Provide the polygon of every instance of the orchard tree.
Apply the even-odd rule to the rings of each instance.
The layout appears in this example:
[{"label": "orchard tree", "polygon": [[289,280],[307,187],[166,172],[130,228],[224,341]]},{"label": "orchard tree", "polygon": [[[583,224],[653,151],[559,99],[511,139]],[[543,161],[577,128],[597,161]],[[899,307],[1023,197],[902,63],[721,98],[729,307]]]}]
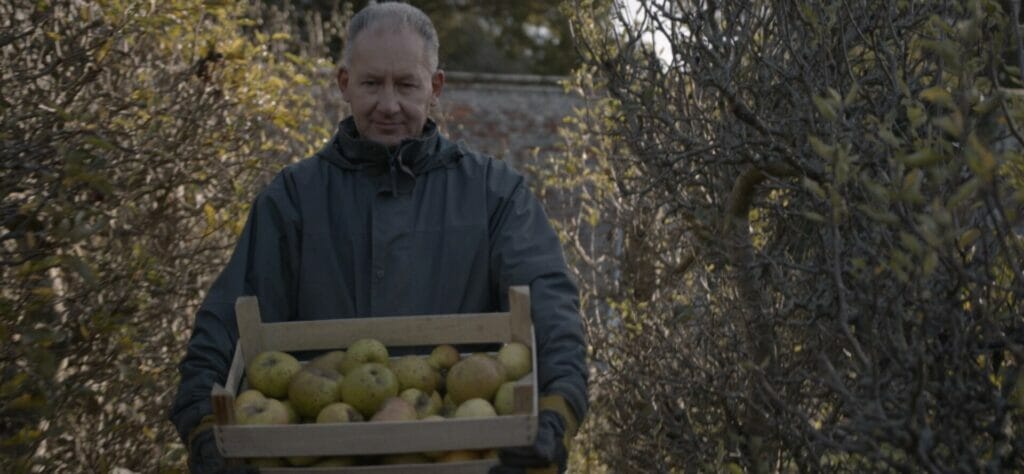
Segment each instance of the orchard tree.
[{"label": "orchard tree", "polygon": [[562,131],[567,151],[545,167],[544,195],[576,210],[559,225],[581,284],[592,353],[592,409],[580,439],[586,468],[604,466],[615,472],[779,472],[995,472],[1024,470],[1024,341],[1024,98],[1020,91],[1024,66],[1019,1],[687,1],[637,0],[638,14],[581,0],[565,2],[583,62],[570,85],[589,102]]},{"label": "orchard tree", "polygon": [[287,161],[307,156],[328,134],[312,125],[309,95],[296,86],[308,86],[317,63],[274,53],[274,43],[290,41],[286,35],[252,28],[251,14],[242,3],[189,0],[159,1],[11,1],[0,3],[0,239],[0,407],[0,472],[109,472],[114,466],[147,472],[183,470],[183,449],[166,417],[177,383],[177,369],[199,297],[225,262],[260,182]]},{"label": "orchard tree", "polygon": [[[577,64],[577,57],[572,41],[568,18],[561,10],[557,2],[526,0],[511,2],[481,2],[461,0],[412,0],[407,2],[423,10],[434,22],[440,42],[440,66],[446,70],[497,73],[518,73],[568,75]],[[343,46],[343,36],[331,32],[343,32],[347,21],[351,14],[374,2],[366,0],[310,0],[299,2],[288,0],[251,0],[272,7],[263,10],[267,21],[284,19],[305,42],[294,45],[304,48],[304,52],[338,58]],[[607,5],[609,0],[600,0]]]}]

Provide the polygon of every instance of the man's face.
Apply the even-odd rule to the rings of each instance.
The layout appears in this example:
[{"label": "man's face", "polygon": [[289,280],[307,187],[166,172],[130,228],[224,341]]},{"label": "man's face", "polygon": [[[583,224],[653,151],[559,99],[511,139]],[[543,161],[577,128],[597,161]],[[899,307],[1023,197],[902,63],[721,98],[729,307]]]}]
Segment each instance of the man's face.
[{"label": "man's face", "polygon": [[350,105],[357,129],[362,137],[390,146],[398,145],[402,139],[420,137],[432,101],[440,96],[444,81],[443,72],[430,70],[425,51],[424,41],[419,35],[405,28],[396,29],[388,26],[379,26],[370,28],[358,34],[351,48],[348,66],[340,68],[337,80],[344,99]]}]

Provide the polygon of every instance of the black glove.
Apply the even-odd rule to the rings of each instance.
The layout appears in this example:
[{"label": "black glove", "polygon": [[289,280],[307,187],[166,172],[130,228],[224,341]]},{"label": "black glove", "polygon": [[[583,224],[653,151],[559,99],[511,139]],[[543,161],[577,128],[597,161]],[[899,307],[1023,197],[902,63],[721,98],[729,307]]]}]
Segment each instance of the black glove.
[{"label": "black glove", "polygon": [[565,430],[565,421],[561,415],[552,410],[542,410],[538,417],[538,424],[537,435],[533,445],[499,450],[499,456],[500,464],[490,468],[489,474],[516,474],[525,473],[528,468],[552,468],[557,467],[559,474],[566,471],[568,454],[564,440]]},{"label": "black glove", "polygon": [[206,428],[195,434],[190,444],[189,455],[189,469],[192,474],[258,474],[258,468],[250,466],[236,466],[228,467],[226,461],[217,448],[212,428]]}]

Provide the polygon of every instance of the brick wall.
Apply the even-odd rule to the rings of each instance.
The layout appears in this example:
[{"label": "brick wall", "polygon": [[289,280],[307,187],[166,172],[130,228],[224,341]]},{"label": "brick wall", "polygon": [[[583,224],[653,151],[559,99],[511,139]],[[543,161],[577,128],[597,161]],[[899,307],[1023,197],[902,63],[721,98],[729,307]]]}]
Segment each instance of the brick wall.
[{"label": "brick wall", "polygon": [[531,162],[534,152],[543,154],[556,152],[559,141],[557,131],[564,118],[572,113],[573,108],[582,105],[578,97],[566,93],[558,77],[518,75],[502,75],[463,73],[449,73],[446,87],[441,100],[441,113],[436,117],[445,133],[454,140],[462,140],[478,151],[509,162],[518,169],[525,171],[524,165]]},{"label": "brick wall", "polygon": [[[477,151],[509,162],[516,168],[525,172],[525,165],[531,162],[535,151],[540,154],[553,153],[558,143],[557,129],[564,117],[572,113],[573,108],[582,105],[581,99],[567,93],[559,82],[562,78],[550,76],[484,74],[475,73],[449,72],[440,102],[440,110],[434,114],[442,130],[450,139],[463,141]],[[336,117],[335,123],[348,114],[347,107],[342,101],[330,73],[326,73],[313,90],[325,117]]]}]

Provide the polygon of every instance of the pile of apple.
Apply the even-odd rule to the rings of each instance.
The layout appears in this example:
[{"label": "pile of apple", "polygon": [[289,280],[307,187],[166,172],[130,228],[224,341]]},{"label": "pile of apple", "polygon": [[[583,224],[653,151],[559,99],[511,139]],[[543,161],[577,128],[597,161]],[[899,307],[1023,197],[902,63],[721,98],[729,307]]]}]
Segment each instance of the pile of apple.
[{"label": "pile of apple", "polygon": [[[413,355],[391,358],[385,345],[374,339],[361,339],[354,342],[344,351],[330,351],[304,364],[288,353],[277,351],[262,352],[247,364],[246,373],[249,388],[235,397],[235,421],[240,424],[336,423],[429,420],[497,416],[513,413],[513,384],[532,370],[531,351],[526,345],[515,342],[505,343],[496,354],[476,353],[463,356],[452,345],[438,345],[427,355]],[[401,454],[370,459],[375,462],[400,464],[461,461],[495,456],[494,451],[461,451]],[[303,456],[284,459],[268,458],[251,459],[250,463],[259,465],[340,466],[366,462],[370,458],[342,457],[323,458]]]}]

